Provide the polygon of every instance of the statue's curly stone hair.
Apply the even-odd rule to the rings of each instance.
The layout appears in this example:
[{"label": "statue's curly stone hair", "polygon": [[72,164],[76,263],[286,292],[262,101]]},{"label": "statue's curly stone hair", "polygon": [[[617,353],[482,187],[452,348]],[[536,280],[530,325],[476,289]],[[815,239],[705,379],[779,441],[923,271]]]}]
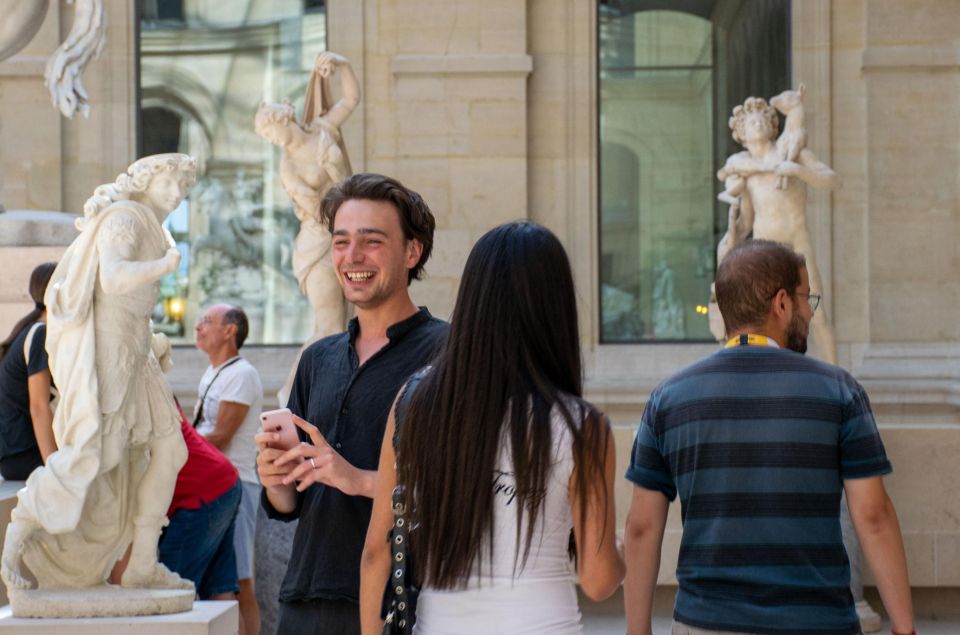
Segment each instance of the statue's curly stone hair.
[{"label": "statue's curly stone hair", "polygon": [[263,136],[264,129],[272,125],[288,125],[292,123],[299,124],[296,120],[296,112],[294,106],[285,98],[282,103],[275,103],[261,102],[258,107],[255,117],[254,125],[256,134]]},{"label": "statue's curly stone hair", "polygon": [[92,218],[116,201],[129,199],[131,194],[139,193],[145,191],[154,175],[164,172],[177,173],[183,191],[189,191],[197,181],[197,164],[194,158],[182,153],[167,153],[144,157],[131,164],[125,173],[121,173],[114,182],[98,186],[91,197],[85,203],[83,209],[85,219]]},{"label": "statue's curly stone hair", "polygon": [[728,122],[729,127],[732,132],[732,136],[735,141],[743,146],[744,142],[744,135],[743,126],[747,115],[753,112],[760,112],[766,119],[769,125],[771,131],[770,138],[774,139],[778,133],[779,125],[779,119],[776,109],[768,104],[764,98],[750,97],[745,101],[743,105],[738,105],[733,109],[733,113]]}]

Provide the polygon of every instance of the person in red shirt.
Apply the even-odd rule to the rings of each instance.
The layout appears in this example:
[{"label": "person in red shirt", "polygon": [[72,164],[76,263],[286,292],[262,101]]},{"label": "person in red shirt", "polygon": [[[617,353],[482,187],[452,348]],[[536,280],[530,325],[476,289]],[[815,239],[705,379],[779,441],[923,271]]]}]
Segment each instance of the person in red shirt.
[{"label": "person in red shirt", "polygon": [[241,497],[241,490],[238,471],[224,455],[194,430],[180,410],[182,432],[188,451],[187,461],[179,472],[171,504],[167,514],[170,521],[159,540],[159,561],[184,578],[193,581],[200,599],[236,600],[239,589],[233,539],[235,520]]}]

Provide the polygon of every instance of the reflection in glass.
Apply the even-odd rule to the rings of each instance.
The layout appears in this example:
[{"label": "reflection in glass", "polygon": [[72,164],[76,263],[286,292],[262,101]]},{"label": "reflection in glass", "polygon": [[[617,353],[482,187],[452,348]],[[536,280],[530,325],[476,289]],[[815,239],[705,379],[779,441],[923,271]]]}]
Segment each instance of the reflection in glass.
[{"label": "reflection in glass", "polygon": [[601,0],[599,8],[600,171],[601,341],[605,343],[652,341],[711,341],[706,308],[715,268],[715,246],[726,220],[726,209],[717,205],[716,163],[730,154],[728,119],[733,103],[741,103],[749,94],[772,95],[789,86],[788,2],[784,0],[757,0],[753,2],[693,0],[677,4],[658,0]]},{"label": "reflection in glass", "polygon": [[251,321],[248,342],[270,344],[301,343],[312,333],[312,312],[292,274],[290,256],[298,224],[278,179],[279,149],[263,142],[253,131],[253,118],[260,100],[278,102],[286,98],[300,106],[315,55],[326,49],[326,19],[323,2],[315,0],[140,0],[141,155],[178,151],[197,157],[201,174],[190,196],[166,223],[183,255],[180,270],[161,281],[161,297],[154,314],[155,327],[186,343],[193,341],[193,325],[204,307],[221,301],[243,306]]}]

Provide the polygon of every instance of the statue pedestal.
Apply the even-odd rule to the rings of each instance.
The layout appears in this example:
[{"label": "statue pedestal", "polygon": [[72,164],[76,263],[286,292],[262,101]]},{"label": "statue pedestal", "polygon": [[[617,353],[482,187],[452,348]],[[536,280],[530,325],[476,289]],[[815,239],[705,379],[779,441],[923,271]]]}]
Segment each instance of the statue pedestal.
[{"label": "statue pedestal", "polygon": [[79,618],[169,614],[187,612],[192,609],[195,594],[195,590],[125,588],[114,584],[96,587],[76,589],[47,589],[13,590],[9,593],[13,616],[27,618]]},{"label": "statue pedestal", "polygon": [[193,609],[187,612],[165,615],[89,618],[13,618],[11,606],[0,607],[0,631],[8,635],[60,635],[67,633],[74,635],[107,635],[113,633],[135,633],[141,635],[236,635],[239,631],[239,611],[236,601],[198,601],[193,604]]}]

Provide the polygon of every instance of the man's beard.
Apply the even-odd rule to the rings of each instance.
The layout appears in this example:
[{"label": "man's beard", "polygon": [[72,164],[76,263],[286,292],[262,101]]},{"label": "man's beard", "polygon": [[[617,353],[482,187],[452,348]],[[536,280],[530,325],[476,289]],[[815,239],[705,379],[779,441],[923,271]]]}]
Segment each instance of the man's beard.
[{"label": "man's beard", "polygon": [[786,348],[804,355],[807,350],[807,333],[799,313],[795,312],[788,327],[786,335]]}]

